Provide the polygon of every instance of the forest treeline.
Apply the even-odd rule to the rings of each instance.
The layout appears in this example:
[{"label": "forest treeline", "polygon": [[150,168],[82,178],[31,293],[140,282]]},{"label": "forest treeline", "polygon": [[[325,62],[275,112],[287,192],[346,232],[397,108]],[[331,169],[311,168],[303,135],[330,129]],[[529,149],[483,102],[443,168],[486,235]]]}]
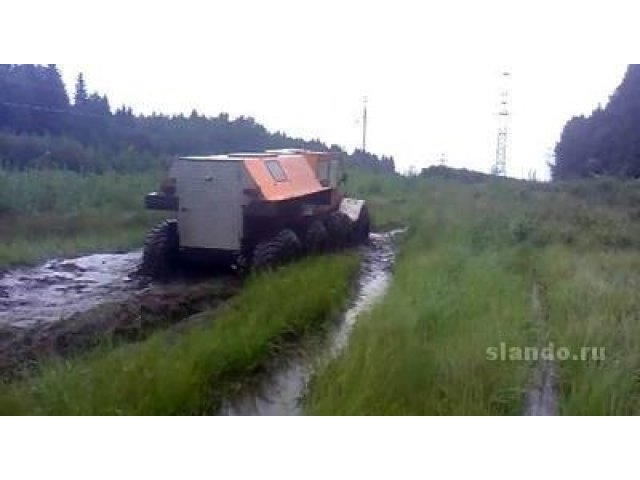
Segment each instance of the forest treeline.
[{"label": "forest treeline", "polygon": [[603,176],[610,176],[622,178],[640,178],[640,64],[630,64],[622,83],[611,97],[609,102],[604,108],[600,106],[589,116],[578,116],[571,119],[566,125],[555,151],[556,158],[552,170],[554,179],[562,180]]},{"label": "forest treeline", "polygon": [[0,64],[0,165],[6,169],[61,168],[77,171],[139,171],[158,167],[168,158],[177,155],[203,155],[243,151],[257,151],[280,148],[301,148],[333,152],[343,156],[350,165],[378,171],[395,172],[393,157],[380,156],[357,150],[350,155],[337,145],[330,146],[318,140],[310,141],[292,137],[280,132],[271,132],[250,117],[231,118],[225,112],[215,117],[207,117],[194,110],[190,115],[167,116],[162,114],[142,115],[134,113],[130,107],[124,106],[113,109],[106,95],[90,91],[82,74],[78,77],[72,98],[70,98],[57,65],[17,64]]}]

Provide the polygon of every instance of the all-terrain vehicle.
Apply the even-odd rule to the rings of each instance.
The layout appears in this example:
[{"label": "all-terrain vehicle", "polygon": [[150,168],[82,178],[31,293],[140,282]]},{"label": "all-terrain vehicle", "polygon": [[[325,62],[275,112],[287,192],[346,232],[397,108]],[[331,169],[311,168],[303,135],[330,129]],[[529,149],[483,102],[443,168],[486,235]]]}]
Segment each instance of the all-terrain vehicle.
[{"label": "all-terrain vehicle", "polygon": [[281,150],[262,153],[246,153],[175,159],[170,165],[167,177],[159,191],[146,196],[147,209],[175,212],[175,218],[162,223],[148,235],[144,251],[141,272],[152,277],[168,276],[181,261],[194,258],[212,261],[216,264],[241,269],[266,269],[288,261],[302,254],[342,248],[364,242],[369,238],[370,221],[366,203],[361,200],[346,198],[339,188],[344,176],[341,163],[330,154],[299,150]]}]

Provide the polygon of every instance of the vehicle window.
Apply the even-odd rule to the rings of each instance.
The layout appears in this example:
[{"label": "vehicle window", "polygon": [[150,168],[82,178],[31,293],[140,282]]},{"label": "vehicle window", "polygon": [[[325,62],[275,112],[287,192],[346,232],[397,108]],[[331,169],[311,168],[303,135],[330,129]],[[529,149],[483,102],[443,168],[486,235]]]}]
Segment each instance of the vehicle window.
[{"label": "vehicle window", "polygon": [[284,182],[288,180],[285,172],[280,164],[279,160],[269,160],[265,162],[268,169],[275,181],[280,182]]}]

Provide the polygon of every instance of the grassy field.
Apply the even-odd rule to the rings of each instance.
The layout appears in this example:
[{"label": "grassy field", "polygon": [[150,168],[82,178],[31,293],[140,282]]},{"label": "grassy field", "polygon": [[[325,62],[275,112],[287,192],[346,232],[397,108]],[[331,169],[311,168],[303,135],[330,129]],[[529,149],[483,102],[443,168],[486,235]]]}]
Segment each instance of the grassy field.
[{"label": "grassy field", "polygon": [[[640,413],[640,369],[638,287],[640,280],[640,185],[609,180],[551,185],[493,180],[481,182],[436,178],[390,178],[361,176],[349,186],[357,193],[369,198],[381,223],[405,223],[410,229],[399,256],[394,283],[385,299],[359,321],[346,353],[315,378],[306,402],[308,414],[524,414],[525,400],[535,366],[534,361],[491,361],[487,349],[504,344],[517,347],[560,346],[579,352],[582,347],[606,347],[606,361],[568,361],[555,363],[559,409],[562,414],[605,414]],[[542,292],[544,325],[535,324],[534,291]]]},{"label": "grassy field", "polygon": [[[640,183],[604,179],[571,183],[543,184],[507,180],[433,176],[409,178],[350,172],[348,193],[369,200],[376,228],[409,227],[400,244],[394,280],[386,297],[358,322],[345,352],[316,375],[304,403],[307,414],[518,415],[527,412],[526,400],[538,363],[532,359],[493,359],[490,352],[504,345],[521,349],[551,345],[579,353],[586,347],[606,350],[606,357],[554,362],[559,414],[640,414]],[[309,259],[271,275],[254,278],[227,310],[180,334],[166,331],[138,344],[95,352],[85,357],[44,366],[40,375],[6,387],[0,392],[0,414],[169,414],[214,412],[223,397],[256,371],[288,341],[322,325],[344,306],[358,261],[350,255]],[[0,174],[0,211],[5,219],[0,229],[0,264],[20,263],[66,252],[133,247],[140,243],[148,226],[157,221],[140,209],[142,195],[157,184],[153,175],[80,177],[74,174]]]},{"label": "grassy field", "polygon": [[264,274],[251,279],[244,290],[221,313],[204,315],[197,324],[184,332],[161,332],[143,342],[106,351],[97,351],[87,357],[44,365],[39,376],[0,389],[0,415],[167,415],[215,413],[225,395],[236,390],[243,381],[258,372],[263,364],[289,342],[314,331],[319,331],[344,307],[358,263],[355,254],[308,259],[273,273]]},{"label": "grassy field", "polygon": [[0,269],[16,265],[35,263],[54,256],[65,256],[98,251],[125,250],[141,246],[146,233],[161,217],[143,209],[144,195],[157,187],[159,175],[155,173],[131,174],[93,174],[81,175],[73,172],[46,171],[9,172],[0,170]]}]

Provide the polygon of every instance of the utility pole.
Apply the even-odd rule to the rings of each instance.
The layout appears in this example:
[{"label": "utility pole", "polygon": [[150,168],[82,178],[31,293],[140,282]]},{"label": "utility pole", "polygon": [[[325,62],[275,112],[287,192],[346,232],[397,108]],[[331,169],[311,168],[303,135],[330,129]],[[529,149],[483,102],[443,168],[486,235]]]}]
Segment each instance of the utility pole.
[{"label": "utility pole", "polygon": [[511,72],[502,72],[502,90],[500,94],[500,109],[498,113],[499,119],[496,153],[496,160],[492,170],[492,174],[498,176],[507,176],[508,141],[509,137],[510,109],[510,90],[509,81],[511,77]]},{"label": "utility pole", "polygon": [[363,118],[363,137],[362,148],[363,152],[367,152],[367,136],[368,108],[368,98],[364,96]]}]

